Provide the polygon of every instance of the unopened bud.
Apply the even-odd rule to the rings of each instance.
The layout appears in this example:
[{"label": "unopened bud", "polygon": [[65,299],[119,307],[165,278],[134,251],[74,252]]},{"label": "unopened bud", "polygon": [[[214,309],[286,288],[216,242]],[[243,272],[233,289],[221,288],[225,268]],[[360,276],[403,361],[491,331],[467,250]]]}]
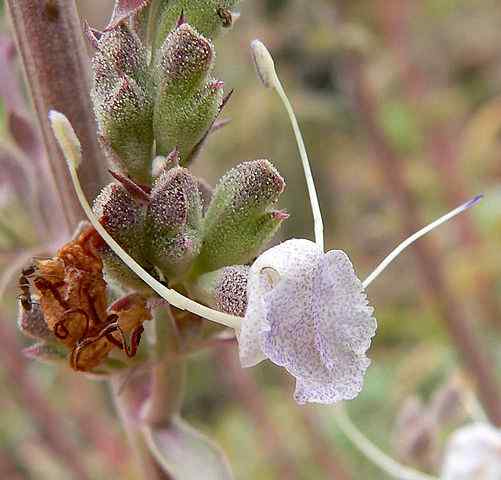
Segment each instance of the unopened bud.
[{"label": "unopened bud", "polygon": [[252,57],[256,68],[257,73],[264,86],[270,88],[275,86],[277,79],[274,61],[266,46],[260,41],[256,39],[251,44]]},{"label": "unopened bud", "polygon": [[96,41],[96,51],[91,63],[93,75],[93,94],[99,97],[107,95],[108,91],[116,85],[121,77],[125,75],[135,80],[139,85],[144,86],[146,79],[147,64],[148,55],[139,38],[124,22],[99,37]]},{"label": "unopened bud", "polygon": [[223,98],[223,82],[211,82],[195,93],[186,97],[176,94],[168,88],[160,92],[155,105],[154,116],[154,129],[157,146],[157,153],[161,155],[167,155],[177,147],[180,155],[180,163],[183,165],[196,145],[201,141],[211,127],[219,113]]},{"label": "unopened bud", "polygon": [[[121,165],[125,167],[127,174],[139,183],[148,184],[151,180],[151,170],[153,135],[151,120],[152,116],[152,104],[148,95],[132,77],[123,76],[120,80],[117,87],[108,93],[108,97],[102,98],[94,97],[94,106],[99,126],[100,133],[104,140],[118,157]],[[113,157],[113,162],[117,163]]]},{"label": "unopened bud", "polygon": [[275,233],[281,224],[288,216],[285,212],[270,209],[284,190],[285,182],[268,160],[258,160],[244,163],[229,171],[221,180],[215,191],[204,221],[203,231],[204,235],[202,248],[197,263],[197,271],[204,272],[216,270],[224,266],[244,264],[255,258]]},{"label": "unopened bud", "polygon": [[[145,259],[145,248],[144,227],[145,209],[142,204],[135,200],[129,191],[122,185],[112,183],[103,189],[94,202],[94,211],[103,225],[110,234],[138,263],[143,264],[147,263]],[[145,284],[124,264],[108,246],[104,245],[101,252],[107,278],[122,286],[141,291],[145,289]]]},{"label": "unopened bud", "polygon": [[168,170],[164,170],[154,183],[151,194],[151,201],[147,211],[147,234],[150,241],[150,249],[152,262],[160,269],[167,279],[171,280],[184,274],[199,251],[201,241],[202,201],[198,188],[198,181],[188,170],[180,167],[175,167]]},{"label": "unopened bud", "polygon": [[168,85],[176,90],[180,88],[187,89],[194,89],[200,87],[203,83],[212,69],[215,52],[212,43],[194,29],[189,24],[185,23],[174,30],[167,38],[161,49],[158,70],[157,74],[161,82]]},{"label": "unopened bud", "polygon": [[247,284],[249,268],[248,266],[239,265],[235,266],[225,267],[219,270],[198,276],[192,286],[195,294],[198,298],[209,306],[225,313],[240,316],[244,316],[247,305]]}]

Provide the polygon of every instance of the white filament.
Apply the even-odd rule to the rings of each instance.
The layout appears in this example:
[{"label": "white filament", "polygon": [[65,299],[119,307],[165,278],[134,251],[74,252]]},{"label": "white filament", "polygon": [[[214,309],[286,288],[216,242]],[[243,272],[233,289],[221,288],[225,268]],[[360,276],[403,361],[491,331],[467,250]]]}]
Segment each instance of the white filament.
[{"label": "white filament", "polygon": [[335,415],[334,417],[339,428],[359,451],[368,459],[392,477],[398,480],[439,480],[437,477],[431,476],[413,469],[405,466],[397,462],[382,451],[366,437],[358,429],[352,422],[342,404],[334,408]]},{"label": "white filament", "polygon": [[148,273],[131,257],[121,247],[109,234],[100,223],[94,214],[86,198],[79,181],[77,171],[82,159],[80,143],[68,119],[60,112],[50,111],[49,118],[55,135],[66,158],[74,187],[80,202],[89,220],[103,239],[125,264],[158,294],[172,305],[180,309],[189,311],[204,318],[231,328],[239,329],[242,318],[219,312],[200,304],[165,286]]},{"label": "white filament", "polygon": [[363,283],[364,288],[367,288],[400,254],[417,240],[441,225],[475,205],[483,198],[483,195],[479,195],[446,214],[423,228],[409,237],[396,247],[376,268],[367,278]]},{"label": "white filament", "polygon": [[258,74],[264,85],[275,89],[281,100],[287,112],[290,119],[297,143],[299,152],[302,162],[307,184],[314,222],[315,241],[321,250],[324,251],[324,245],[323,222],[314,181],[311,170],[307,153],[304,142],[295,114],[276,72],[274,62],[271,55],[263,43],[258,40],[254,40],[251,44],[252,51]]}]

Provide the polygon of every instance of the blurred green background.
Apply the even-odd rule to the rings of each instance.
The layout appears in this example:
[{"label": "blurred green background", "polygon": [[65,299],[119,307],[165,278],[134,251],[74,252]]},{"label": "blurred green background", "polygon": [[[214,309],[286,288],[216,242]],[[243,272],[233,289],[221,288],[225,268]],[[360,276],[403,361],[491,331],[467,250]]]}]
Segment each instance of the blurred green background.
[{"label": "blurred green background", "polygon": [[[297,112],[310,155],[326,226],[326,248],[346,250],[362,279],[405,235],[405,209],[377,155],[382,155],[356,103],[355,83],[346,64],[347,55],[361,63],[373,94],[375,119],[392,157],[386,168],[401,171],[403,187],[416,203],[420,221],[426,223],[476,194],[485,193],[485,201],[469,213],[433,234],[432,242],[439,255],[438,269],[466,319],[474,325],[486,347],[501,362],[497,346],[501,324],[501,254],[500,250],[501,216],[501,2],[494,0],[364,0],[335,2],[327,0],[246,0],[240,6],[241,17],[233,29],[217,41],[217,73],[235,93],[224,114],[233,122],[215,135],[193,169],[214,184],[226,170],[242,161],[268,157],[287,180],[287,189],[280,203],[291,215],[276,241],[293,237],[313,239],[313,227],[302,170],[289,123],[277,98],[258,83],[249,54],[249,43],[257,36],[273,51],[283,83]],[[292,402],[292,380],[268,362],[246,372],[239,369],[234,348],[202,353],[190,362],[184,416],[214,438],[226,452],[238,479],[388,479],[358,453],[337,428],[330,407],[299,407]],[[452,377],[460,379],[461,389],[468,389],[472,381],[460,371],[460,359],[412,252],[407,252],[368,290],[370,301],[376,308],[379,329],[370,353],[372,363],[361,395],[347,405],[356,424],[385,451],[401,457],[407,434],[397,427],[399,413],[410,397],[417,396],[425,403]],[[12,364],[3,361],[0,374],[0,478],[66,479],[72,476],[47,445],[44,410],[29,402],[31,389],[41,394],[93,479],[137,479],[105,384],[88,380],[68,370],[28,362],[22,370],[23,380],[16,383]],[[97,28],[104,26],[112,8],[110,0],[79,0],[82,16]],[[0,208],[3,219],[10,219],[18,235],[31,236],[30,221],[2,198]],[[11,283],[2,308],[3,318],[14,333],[16,285]],[[406,457],[432,472],[440,459],[440,445],[433,447],[434,461]],[[0,267],[5,274],[13,257],[4,241],[0,246]],[[19,350],[26,340],[17,335],[6,340]],[[5,19],[2,29],[11,29]]]}]

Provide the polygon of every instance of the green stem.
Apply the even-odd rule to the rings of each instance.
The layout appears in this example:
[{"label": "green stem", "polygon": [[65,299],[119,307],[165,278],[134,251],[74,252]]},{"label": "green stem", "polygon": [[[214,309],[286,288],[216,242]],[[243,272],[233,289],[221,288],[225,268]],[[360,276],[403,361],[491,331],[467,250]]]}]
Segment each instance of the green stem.
[{"label": "green stem", "polygon": [[155,313],[155,331],[156,335],[155,348],[158,363],[152,368],[152,388],[150,397],[144,411],[143,417],[144,421],[151,425],[167,425],[174,416],[179,414],[183,402],[186,370],[185,360],[179,353],[178,333],[170,307],[158,309]]}]

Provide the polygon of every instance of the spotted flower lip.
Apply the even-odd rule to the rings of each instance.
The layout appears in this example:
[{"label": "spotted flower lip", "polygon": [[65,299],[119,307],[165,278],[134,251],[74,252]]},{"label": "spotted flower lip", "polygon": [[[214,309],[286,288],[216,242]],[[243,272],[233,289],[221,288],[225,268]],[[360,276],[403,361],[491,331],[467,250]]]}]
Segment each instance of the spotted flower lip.
[{"label": "spotted flower lip", "polygon": [[295,399],[298,403],[315,402],[328,404],[355,398],[362,389],[364,373],[371,363],[366,354],[377,327],[372,308],[368,304],[362,283],[357,277],[348,256],[343,251],[335,250],[325,253],[313,242],[302,239],[292,239],[272,248],[261,255],[249,270],[248,307],[239,337],[241,366],[252,367],[267,357],[276,364],[285,367],[296,379]]}]

